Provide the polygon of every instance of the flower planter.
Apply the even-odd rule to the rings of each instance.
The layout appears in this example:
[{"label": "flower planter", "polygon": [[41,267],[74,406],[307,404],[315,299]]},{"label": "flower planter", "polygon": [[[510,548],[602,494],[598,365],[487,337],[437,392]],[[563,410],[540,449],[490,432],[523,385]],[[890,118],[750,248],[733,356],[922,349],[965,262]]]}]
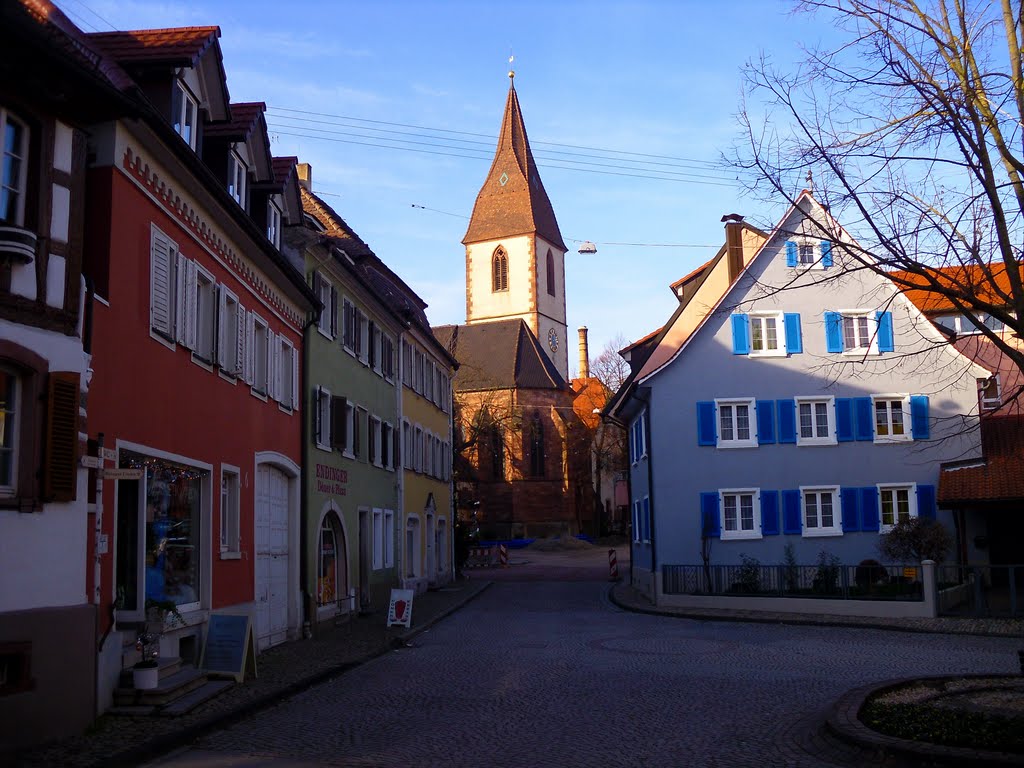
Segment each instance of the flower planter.
[{"label": "flower planter", "polygon": [[154,689],[158,687],[159,681],[159,668],[155,666],[151,667],[135,667],[133,670],[133,684],[136,689],[143,690]]}]

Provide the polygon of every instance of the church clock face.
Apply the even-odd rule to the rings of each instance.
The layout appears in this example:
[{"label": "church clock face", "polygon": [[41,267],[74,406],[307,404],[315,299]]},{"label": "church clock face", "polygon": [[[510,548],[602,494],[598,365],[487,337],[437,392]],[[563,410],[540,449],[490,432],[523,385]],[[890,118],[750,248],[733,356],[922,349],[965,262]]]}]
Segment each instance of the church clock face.
[{"label": "church clock face", "polygon": [[550,329],[548,333],[548,345],[552,352],[557,351],[558,345],[558,334],[554,329]]}]

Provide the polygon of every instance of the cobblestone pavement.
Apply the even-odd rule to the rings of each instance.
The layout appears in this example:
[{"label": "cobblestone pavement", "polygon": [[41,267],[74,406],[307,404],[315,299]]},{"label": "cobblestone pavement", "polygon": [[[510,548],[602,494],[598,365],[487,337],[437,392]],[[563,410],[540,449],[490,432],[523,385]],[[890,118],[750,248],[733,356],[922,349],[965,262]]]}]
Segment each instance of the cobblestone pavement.
[{"label": "cobblestone pavement", "polygon": [[610,602],[606,583],[496,583],[480,597],[403,648],[379,658],[205,739],[159,764],[168,766],[492,766],[637,766],[851,766],[873,764],[872,756],[829,739],[819,728],[828,707],[848,689],[886,679],[929,674],[1016,671],[1019,639],[907,633],[874,629],[696,621],[624,612]]}]

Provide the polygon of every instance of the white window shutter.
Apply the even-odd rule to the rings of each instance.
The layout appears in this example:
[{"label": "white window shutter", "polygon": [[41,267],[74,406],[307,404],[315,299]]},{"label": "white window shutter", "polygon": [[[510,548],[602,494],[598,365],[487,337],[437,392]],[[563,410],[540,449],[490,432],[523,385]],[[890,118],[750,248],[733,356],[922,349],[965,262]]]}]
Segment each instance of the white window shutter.
[{"label": "white window shutter", "polygon": [[175,322],[175,336],[178,343],[186,344],[187,304],[186,300],[188,277],[188,259],[179,252],[176,256]]},{"label": "white window shutter", "polygon": [[338,290],[333,284],[330,289],[330,300],[329,305],[324,311],[330,311],[330,323],[329,327],[332,338],[336,338],[338,331]]},{"label": "white window shutter", "polygon": [[163,332],[169,336],[173,335],[172,298],[173,255],[170,244],[162,234],[154,231],[152,237],[151,264],[151,291],[150,318],[151,328]]},{"label": "white window shutter", "polygon": [[316,406],[313,416],[314,420],[314,441],[320,445],[324,444],[323,435],[324,426],[323,409],[321,405],[322,393],[322,388],[318,385],[315,390],[316,394],[315,400]]},{"label": "white window shutter", "polygon": [[245,317],[245,347],[244,370],[244,377],[247,384],[253,385],[255,378],[255,316],[251,311],[247,311]]},{"label": "white window shutter", "polygon": [[185,321],[185,345],[190,349],[195,349],[197,345],[197,332],[198,276],[198,264],[192,260],[186,260],[187,267]]},{"label": "white window shutter", "polygon": [[234,362],[234,369],[230,372],[235,376],[244,376],[246,352],[246,321],[247,313],[240,304],[236,304],[235,310],[237,319],[235,344],[236,348],[236,356]]},{"label": "white window shutter", "polygon": [[299,395],[299,361],[296,347],[291,347],[292,376],[291,405],[292,409],[298,409],[300,400]]},{"label": "white window shutter", "polygon": [[226,288],[222,285],[216,286],[217,296],[217,353],[216,358],[218,366],[223,370],[227,367],[229,358],[228,353],[229,346],[235,343],[234,339],[226,339],[226,333],[228,316],[227,309],[227,293]]},{"label": "white window shutter", "polygon": [[279,346],[277,342],[277,335],[268,329],[267,336],[267,374],[266,378],[267,382],[267,393],[270,398],[274,399],[278,399],[277,386],[277,375]]}]

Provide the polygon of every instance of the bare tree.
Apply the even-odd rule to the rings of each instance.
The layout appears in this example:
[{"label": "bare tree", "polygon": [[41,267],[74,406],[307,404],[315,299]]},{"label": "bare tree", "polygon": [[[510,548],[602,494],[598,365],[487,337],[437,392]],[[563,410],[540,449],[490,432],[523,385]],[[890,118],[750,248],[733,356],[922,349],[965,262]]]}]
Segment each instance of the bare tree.
[{"label": "bare tree", "polygon": [[[731,161],[748,172],[746,181],[756,194],[793,201],[812,172],[815,195],[837,220],[851,222],[863,249],[840,245],[847,269],[869,269],[886,275],[900,287],[922,289],[969,318],[976,328],[1019,368],[1024,369],[1024,353],[1016,342],[1024,328],[1024,290],[1021,262],[1024,227],[1024,25],[1020,0],[974,3],[963,0],[803,0],[796,11],[814,13],[847,34],[835,50],[807,50],[805,62],[794,72],[781,72],[764,56],[745,67],[747,90],[740,116],[746,134]],[[1002,323],[1015,334],[994,332],[990,318]],[[791,125],[791,133],[779,133],[780,124]],[[833,232],[822,235],[839,243]]]},{"label": "bare tree", "polygon": [[619,355],[619,350],[627,346],[629,342],[621,332],[603,346],[601,353],[590,363],[590,375],[600,380],[611,393],[617,392],[630,372],[629,364]]}]

